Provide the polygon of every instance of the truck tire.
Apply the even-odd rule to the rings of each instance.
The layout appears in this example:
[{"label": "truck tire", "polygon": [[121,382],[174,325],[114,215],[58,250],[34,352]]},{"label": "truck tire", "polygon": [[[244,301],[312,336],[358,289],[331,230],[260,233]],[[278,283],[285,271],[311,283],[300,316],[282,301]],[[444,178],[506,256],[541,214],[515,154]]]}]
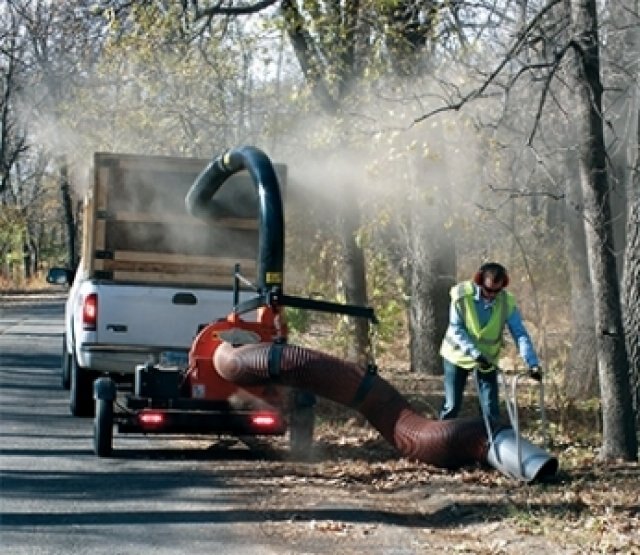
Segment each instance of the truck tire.
[{"label": "truck tire", "polygon": [[289,430],[289,447],[291,455],[298,459],[306,459],[310,457],[313,444],[313,439],[315,420],[315,412],[313,404],[294,404],[290,415]]},{"label": "truck tire", "polygon": [[96,399],[95,404],[95,411],[93,437],[94,449],[94,453],[99,457],[108,457],[112,454],[113,432],[113,401],[102,399]]},{"label": "truck tire", "polygon": [[93,374],[90,370],[83,368],[78,365],[76,357],[72,355],[71,360],[70,385],[70,411],[73,416],[80,417],[90,417],[94,415],[93,388]]},{"label": "truck tire", "polygon": [[62,339],[63,343],[62,348],[61,371],[61,385],[63,389],[68,390],[70,389],[71,377],[70,379],[71,367],[71,361],[72,355],[67,351],[66,340],[66,334],[63,334]]}]

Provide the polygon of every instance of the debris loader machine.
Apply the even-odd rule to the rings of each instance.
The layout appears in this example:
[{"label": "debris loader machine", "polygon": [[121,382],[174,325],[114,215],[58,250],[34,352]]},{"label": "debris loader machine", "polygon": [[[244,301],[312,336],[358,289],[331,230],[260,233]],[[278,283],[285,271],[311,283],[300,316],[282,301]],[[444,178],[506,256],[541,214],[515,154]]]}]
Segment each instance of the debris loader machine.
[{"label": "debris loader machine", "polygon": [[[244,276],[238,263],[229,277],[234,286],[229,298],[230,313],[226,318],[204,325],[196,335],[186,361],[170,354],[136,367],[132,392],[119,391],[114,380],[104,376],[94,382],[95,415],[94,422],[94,452],[101,457],[111,456],[113,449],[113,431],[124,434],[206,434],[245,437],[289,434],[289,443],[293,453],[302,456],[309,453],[313,436],[315,395],[310,391],[281,384],[277,380],[278,354],[288,338],[283,306],[337,313],[375,320],[374,311],[369,308],[290,296],[282,294],[283,276],[283,210],[279,181],[270,160],[258,150],[247,146],[228,153],[205,168],[188,192],[185,202],[189,213],[211,224],[214,232],[216,220],[225,215],[222,207],[217,205],[214,196],[223,183],[236,172],[247,170],[256,188],[258,208],[258,242],[257,283]],[[216,349],[225,342],[235,346],[256,343],[273,344],[267,363],[270,381],[256,385],[235,383],[226,379],[215,369],[214,354]]]},{"label": "debris loader machine", "polygon": [[226,318],[206,324],[196,336],[185,364],[153,362],[137,367],[133,392],[119,401],[115,384],[108,378],[100,378],[93,384],[96,409],[94,423],[94,446],[97,456],[110,456],[112,449],[114,424],[119,433],[227,434],[240,436],[279,435],[289,432],[290,447],[297,454],[308,454],[312,443],[316,394],[359,411],[402,456],[444,468],[456,468],[471,464],[491,465],[506,474],[526,482],[543,479],[555,475],[559,461],[520,436],[517,425],[474,418],[440,421],[428,419],[417,413],[397,390],[377,373],[374,360],[363,365],[346,361],[327,354],[288,343],[285,306],[365,318],[376,324],[376,316],[371,308],[287,295],[283,289],[284,231],[283,206],[278,178],[269,158],[257,148],[244,146],[230,150],[210,163],[199,175],[187,193],[185,201],[188,213],[214,225],[221,212],[216,205],[216,194],[228,178],[239,172],[247,171],[255,187],[258,207],[258,248],[255,284],[243,276],[238,265],[234,268],[232,310]]}]

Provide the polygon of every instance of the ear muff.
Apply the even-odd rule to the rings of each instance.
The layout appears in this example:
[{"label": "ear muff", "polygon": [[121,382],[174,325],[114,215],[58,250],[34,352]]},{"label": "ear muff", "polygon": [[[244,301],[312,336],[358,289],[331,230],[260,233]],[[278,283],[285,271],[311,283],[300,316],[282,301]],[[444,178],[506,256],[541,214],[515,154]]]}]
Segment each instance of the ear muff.
[{"label": "ear muff", "polygon": [[497,263],[484,263],[473,276],[473,282],[479,286],[482,286],[484,279],[484,275],[486,271],[493,270],[496,274],[496,278],[502,277],[503,288],[508,287],[509,283],[509,277],[505,267]]}]

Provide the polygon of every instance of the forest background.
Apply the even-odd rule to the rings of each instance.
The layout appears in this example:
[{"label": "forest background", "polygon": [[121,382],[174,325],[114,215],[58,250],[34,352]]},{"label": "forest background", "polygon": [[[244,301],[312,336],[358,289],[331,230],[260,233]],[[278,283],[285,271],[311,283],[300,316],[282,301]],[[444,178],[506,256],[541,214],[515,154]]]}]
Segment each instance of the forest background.
[{"label": "forest background", "polygon": [[[289,314],[294,334],[348,358],[375,358],[381,367],[437,376],[442,372],[438,349],[446,325],[450,287],[459,279],[467,279],[484,261],[497,260],[508,266],[511,284],[543,362],[545,381],[557,407],[592,411],[599,424],[590,432],[601,460],[637,460],[640,393],[640,85],[640,6],[637,0],[362,1],[346,2],[267,0],[252,2],[7,0],[0,8],[1,135],[0,168],[0,277],[4,290],[39,286],[49,266],[77,263],[82,194],[89,183],[93,151],[214,158],[234,146],[251,144],[265,151],[273,161],[287,164],[285,280],[288,292],[373,306],[381,322],[373,331],[364,323],[294,312]],[[521,364],[511,346],[502,365],[517,371]]]}]

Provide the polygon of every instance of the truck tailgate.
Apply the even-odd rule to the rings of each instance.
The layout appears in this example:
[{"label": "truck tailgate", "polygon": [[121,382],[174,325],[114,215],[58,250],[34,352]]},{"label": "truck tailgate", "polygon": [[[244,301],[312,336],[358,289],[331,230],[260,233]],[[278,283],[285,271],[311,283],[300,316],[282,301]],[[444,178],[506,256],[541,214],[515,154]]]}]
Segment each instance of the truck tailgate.
[{"label": "truck tailgate", "polygon": [[102,344],[133,345],[179,349],[188,349],[197,333],[199,326],[224,317],[233,309],[233,295],[231,290],[219,290],[109,284],[98,288],[98,305],[97,342]]}]

